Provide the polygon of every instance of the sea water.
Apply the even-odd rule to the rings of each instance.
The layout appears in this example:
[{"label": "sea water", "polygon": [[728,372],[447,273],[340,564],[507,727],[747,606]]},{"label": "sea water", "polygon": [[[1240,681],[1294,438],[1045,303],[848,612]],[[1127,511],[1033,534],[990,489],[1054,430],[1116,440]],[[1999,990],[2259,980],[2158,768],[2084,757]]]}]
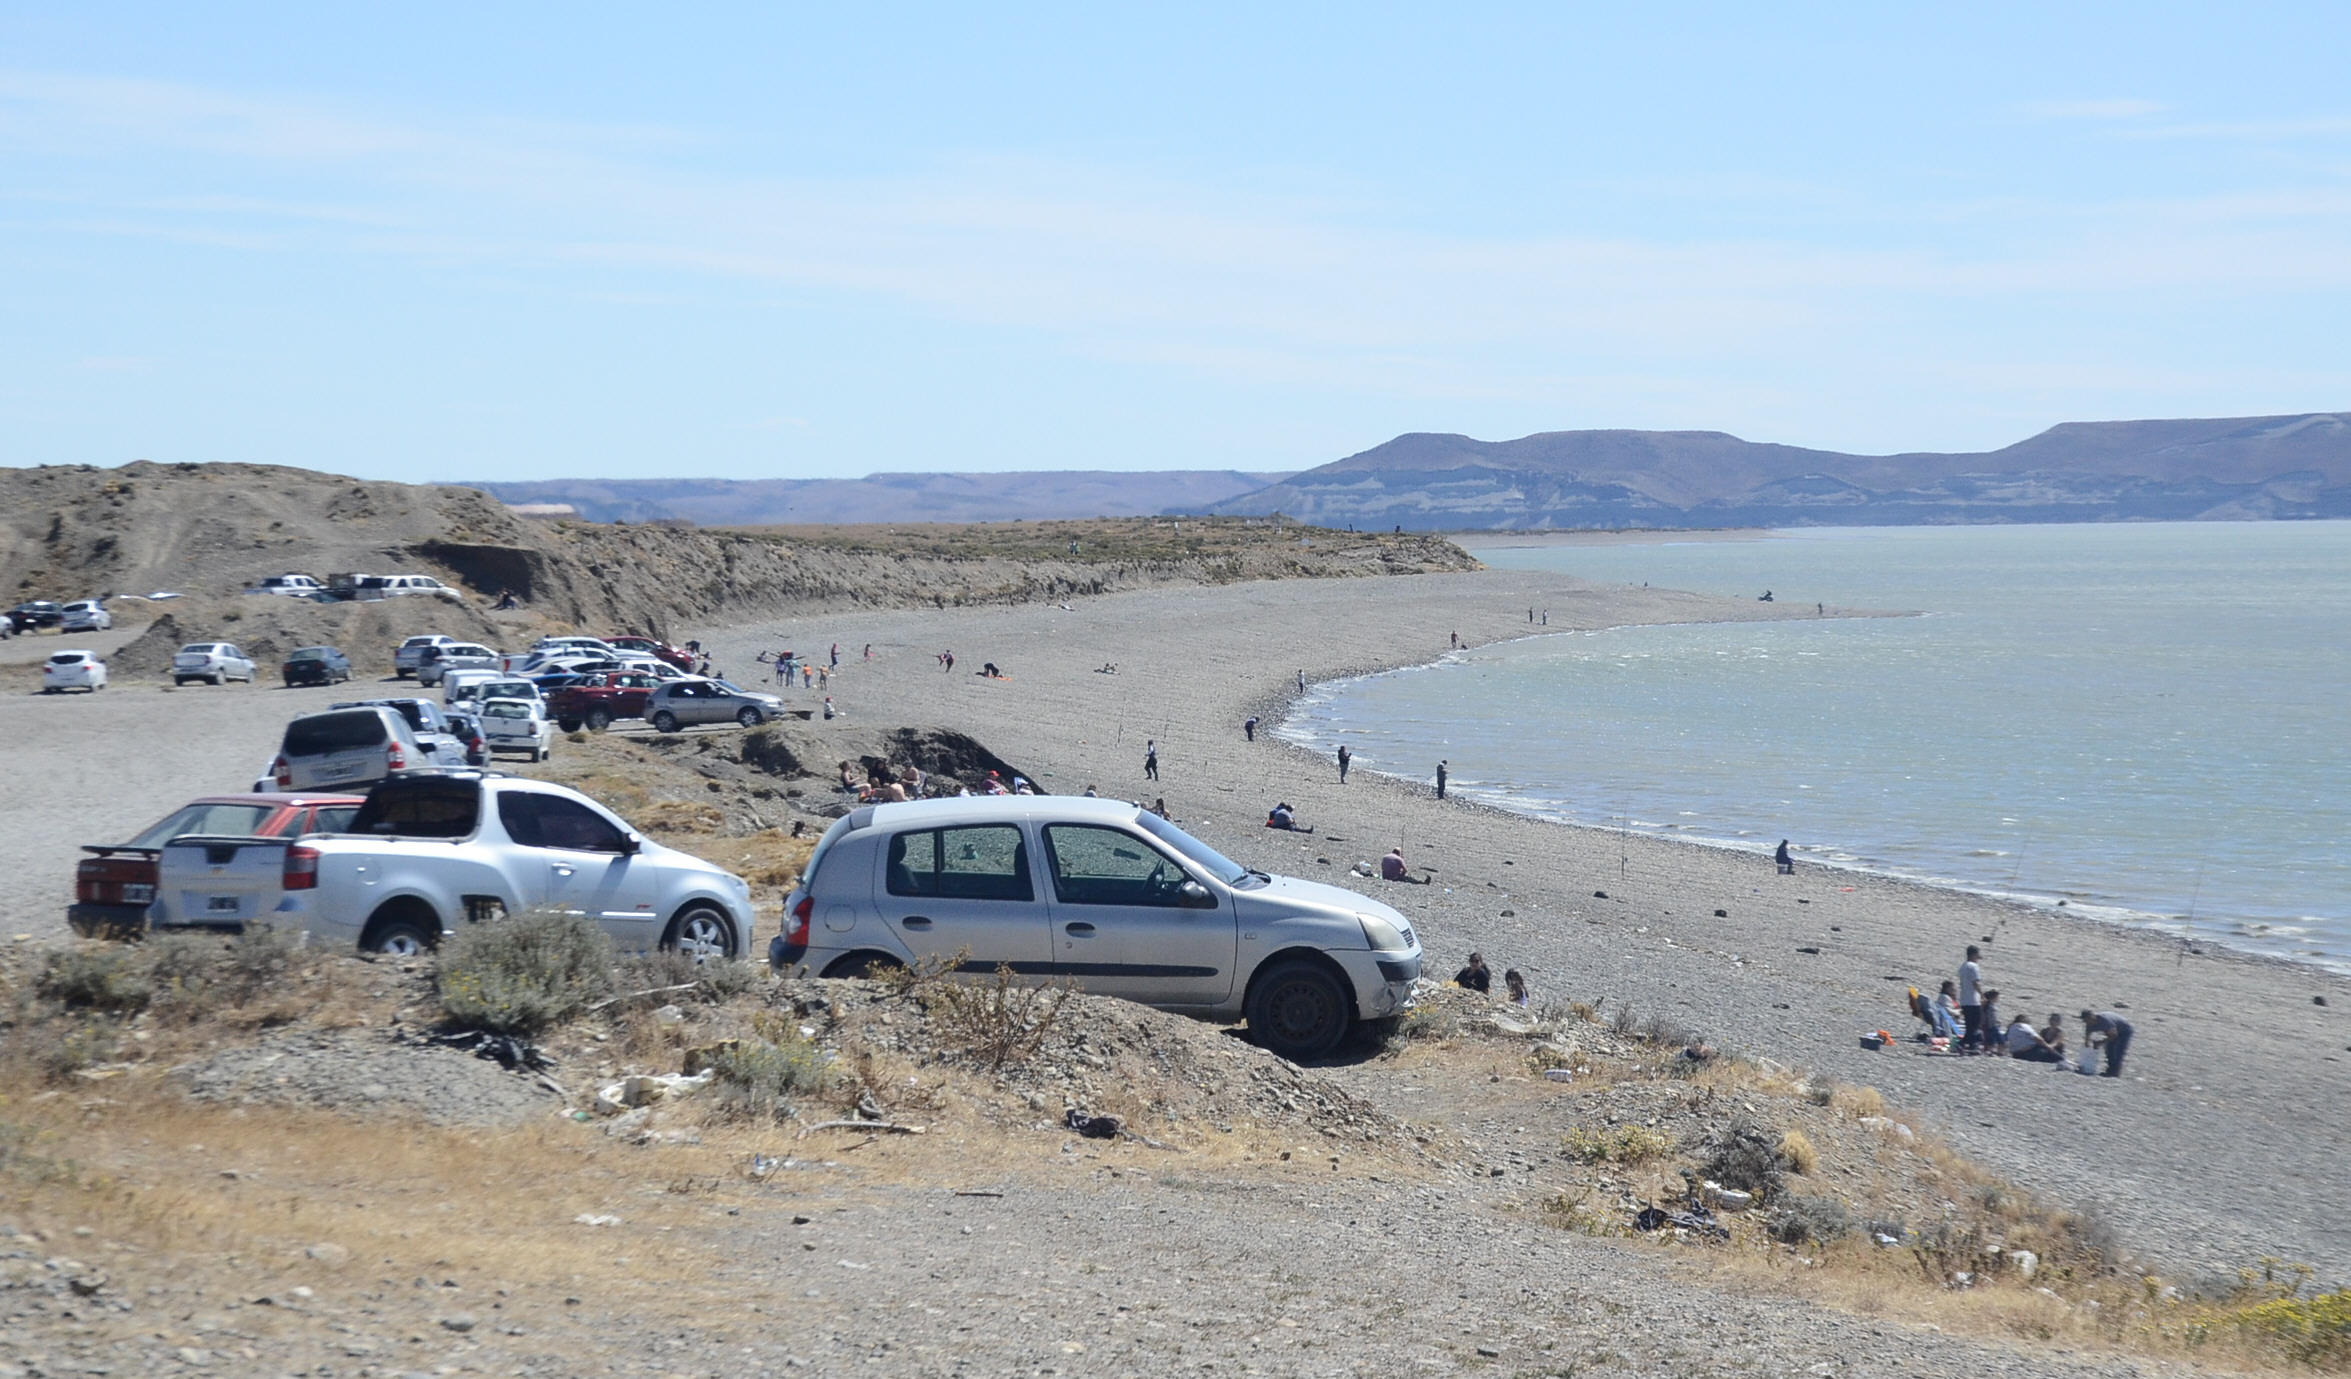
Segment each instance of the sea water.
[{"label": "sea water", "polygon": [[2053,903],[2351,970],[2351,522],[1824,529],[1724,540],[1480,548],[1487,564],[1751,598],[1769,590],[1779,608],[1913,610],[1917,616],[1632,627],[1530,636],[1448,656],[1432,665],[1315,687],[1281,732],[1326,752],[1345,741],[1362,767],[1426,780],[1443,757],[1462,795],[1541,817],[1768,852],[1785,836],[1799,857]]}]

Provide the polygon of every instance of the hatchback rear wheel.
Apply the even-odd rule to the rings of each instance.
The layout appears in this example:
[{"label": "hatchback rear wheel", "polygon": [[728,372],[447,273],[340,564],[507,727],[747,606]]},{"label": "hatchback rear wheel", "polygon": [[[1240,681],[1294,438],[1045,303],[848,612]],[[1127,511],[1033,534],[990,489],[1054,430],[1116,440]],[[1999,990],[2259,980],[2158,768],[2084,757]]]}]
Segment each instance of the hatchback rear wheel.
[{"label": "hatchback rear wheel", "polygon": [[738,713],[737,720],[740,725],[747,729],[759,726],[765,719],[759,708],[747,706]]},{"label": "hatchback rear wheel", "polygon": [[666,734],[676,733],[681,725],[674,715],[666,710],[655,713],[651,721],[652,726],[659,732]]}]

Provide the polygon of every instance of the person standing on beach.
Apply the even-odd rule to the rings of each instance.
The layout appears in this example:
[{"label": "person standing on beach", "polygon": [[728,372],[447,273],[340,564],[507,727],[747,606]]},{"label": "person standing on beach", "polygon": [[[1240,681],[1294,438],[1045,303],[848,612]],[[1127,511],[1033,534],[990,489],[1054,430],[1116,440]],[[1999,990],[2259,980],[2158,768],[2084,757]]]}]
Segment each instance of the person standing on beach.
[{"label": "person standing on beach", "polygon": [[1542,610],[1541,617],[1541,625],[1547,626],[1548,622],[1548,608]]},{"label": "person standing on beach", "polygon": [[1971,945],[1966,948],[1965,959],[1957,972],[1958,1002],[1964,1025],[1961,1045],[1971,1051],[1980,1049],[1984,1044],[1983,1010],[1981,989],[1980,948]]},{"label": "person standing on beach", "polygon": [[2128,1020],[2111,1011],[2095,1012],[2084,1010],[2079,1014],[2084,1028],[2085,1064],[2090,1050],[2103,1047],[2105,1051],[2104,1077],[2114,1078],[2120,1077],[2125,1055],[2135,1031]]},{"label": "person standing on beach", "polygon": [[1793,862],[1788,839],[1782,839],[1776,850],[1774,856],[1778,875],[1793,875]]},{"label": "person standing on beach", "polygon": [[873,657],[872,644],[864,644],[863,659],[870,661]]},{"label": "person standing on beach", "polygon": [[1437,797],[1441,800],[1446,799],[1449,775],[1448,770],[1448,763],[1444,760],[1440,760],[1437,768],[1435,780]]},{"label": "person standing on beach", "polygon": [[833,643],[830,649],[830,668],[838,668],[841,657],[841,649],[839,643]]},{"label": "person standing on beach", "polygon": [[1154,740],[1147,740],[1144,770],[1147,779],[1155,782],[1159,780],[1159,757]]},{"label": "person standing on beach", "polygon": [[1244,729],[1247,740],[1253,742],[1256,730],[1260,721],[1258,716],[1253,714],[1244,720]]},{"label": "person standing on beach", "polygon": [[1341,744],[1337,750],[1337,759],[1339,783],[1345,784],[1351,761],[1351,752],[1348,746]]},{"label": "person standing on beach", "polygon": [[1297,671],[1297,684],[1298,690],[1302,695],[1306,690],[1306,682],[1302,668]]}]

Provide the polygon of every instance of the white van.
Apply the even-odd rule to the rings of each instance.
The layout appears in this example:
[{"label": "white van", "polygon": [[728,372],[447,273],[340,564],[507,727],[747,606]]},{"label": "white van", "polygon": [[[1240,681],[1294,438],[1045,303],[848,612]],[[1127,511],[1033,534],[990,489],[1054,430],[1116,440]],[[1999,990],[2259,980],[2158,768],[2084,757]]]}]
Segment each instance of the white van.
[{"label": "white van", "polygon": [[1326,1055],[1358,1024],[1400,1015],[1420,974],[1421,950],[1410,922],[1388,905],[1344,889],[1243,868],[1139,805],[1084,797],[962,797],[861,807],[834,824],[819,842],[768,953],[779,972],[840,978],[965,954],[965,971],[983,975],[1004,968],[1030,980],[1072,979],[1085,990],[1211,1019],[1246,1020],[1261,1045],[1294,1060]]},{"label": "white van", "polygon": [[399,710],[381,705],[355,705],[298,717],[288,723],[279,753],[265,777],[267,788],[283,791],[310,790],[363,784],[434,763]]},{"label": "white van", "polygon": [[499,670],[467,667],[444,671],[440,679],[444,708],[454,708],[462,703],[478,700],[480,687],[485,684],[505,681],[510,678]]}]

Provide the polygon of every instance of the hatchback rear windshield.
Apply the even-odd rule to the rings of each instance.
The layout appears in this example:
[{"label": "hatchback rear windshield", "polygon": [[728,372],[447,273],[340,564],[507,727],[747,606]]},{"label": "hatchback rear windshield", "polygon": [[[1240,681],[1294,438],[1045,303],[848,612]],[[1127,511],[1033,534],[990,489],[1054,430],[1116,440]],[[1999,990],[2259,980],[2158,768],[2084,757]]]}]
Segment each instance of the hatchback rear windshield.
[{"label": "hatchback rear windshield", "polygon": [[381,746],[388,740],[382,716],[372,711],[340,711],[294,719],[287,727],[282,750],[289,757],[311,757]]},{"label": "hatchback rear windshield", "polygon": [[347,831],[357,834],[436,838],[462,838],[474,834],[478,823],[481,786],[474,780],[425,779],[389,781],[376,787],[351,822]]},{"label": "hatchback rear windshield", "polygon": [[175,838],[193,835],[244,837],[256,835],[275,809],[274,805],[234,803],[196,803],[184,807],[141,833],[126,846],[158,848]]},{"label": "hatchback rear windshield", "polygon": [[190,644],[182,648],[182,654],[210,654],[215,651],[217,644]]},{"label": "hatchback rear windshield", "polygon": [[49,659],[51,664],[63,666],[81,664],[85,658],[84,653],[74,652],[53,654]]},{"label": "hatchback rear windshield", "polygon": [[325,660],[333,653],[330,648],[318,647],[298,648],[290,654],[288,659],[292,661],[311,660]]}]

